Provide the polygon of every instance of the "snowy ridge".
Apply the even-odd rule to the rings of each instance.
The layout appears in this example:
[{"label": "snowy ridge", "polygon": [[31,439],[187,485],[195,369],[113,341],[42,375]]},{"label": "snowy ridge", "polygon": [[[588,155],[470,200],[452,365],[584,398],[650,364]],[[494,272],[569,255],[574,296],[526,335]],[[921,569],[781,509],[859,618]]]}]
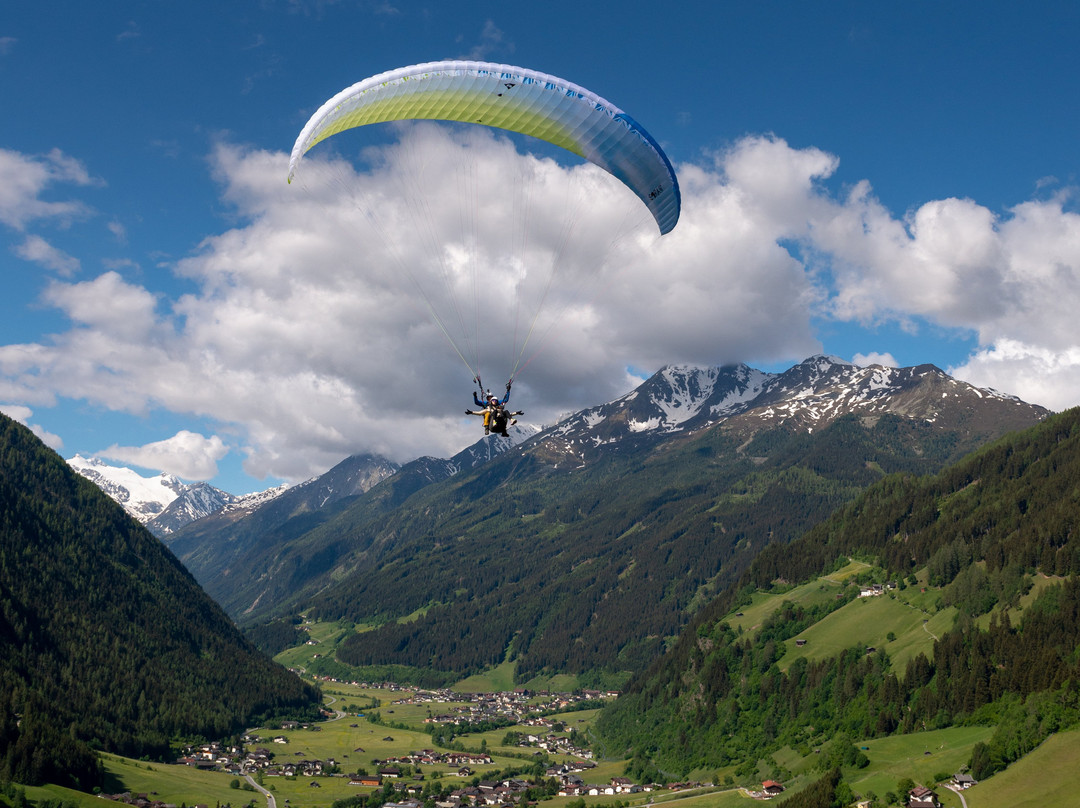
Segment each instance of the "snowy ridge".
[{"label": "snowy ridge", "polygon": [[238,499],[233,495],[216,488],[204,482],[199,482],[185,487],[176,499],[171,503],[158,515],[146,523],[147,528],[160,538],[194,521],[217,511]]},{"label": "snowy ridge", "polygon": [[450,462],[454,473],[474,467],[488,461],[510,449],[530,439],[540,432],[541,428],[532,424],[519,424],[507,427],[508,437],[504,437],[497,435],[486,435],[479,440],[451,458]]},{"label": "snowy ridge", "polygon": [[1047,411],[1011,397],[953,379],[933,365],[899,368],[876,365],[860,367],[834,356],[814,356],[780,374],[767,373],[741,364],[723,367],[669,366],[662,369],[631,392],[607,404],[578,411],[542,433],[529,447],[545,447],[543,451],[560,464],[583,464],[592,451],[615,451],[623,444],[657,440],[666,435],[691,432],[724,423],[728,428],[752,432],[765,427],[782,426],[809,431],[825,426],[840,417],[853,413],[872,417],[889,413],[930,423],[962,417],[970,421],[995,417],[989,411],[1010,405],[1031,408],[1040,419]]},{"label": "snowy ridge", "polygon": [[163,472],[158,476],[146,477],[129,468],[110,465],[96,458],[86,458],[78,454],[66,461],[74,470],[94,483],[124,508],[126,512],[160,537],[171,533],[189,523],[222,509],[254,508],[269,501],[284,492],[288,486],[284,485],[261,492],[240,496],[233,495],[202,482],[187,484],[174,476]]},{"label": "snowy ridge", "polygon": [[111,466],[96,458],[86,458],[78,454],[66,462],[77,472],[93,482],[118,503],[133,517],[145,524],[164,511],[185,489],[186,485],[176,477],[163,473],[155,477],[143,477],[130,468]]},{"label": "snowy ridge", "polygon": [[289,483],[281,483],[283,484],[261,491],[238,496],[224,506],[223,512],[228,512],[240,510],[251,511],[272,500],[284,493],[291,487]]},{"label": "snowy ridge", "polygon": [[661,392],[653,394],[652,401],[660,411],[659,419],[650,419],[658,422],[656,426],[661,426],[669,431],[675,430],[683,423],[697,415],[703,404],[712,392],[717,377],[720,372],[720,368],[702,368],[687,366],[670,366],[661,370],[659,374],[667,386],[667,394]]},{"label": "snowy ridge", "polygon": [[970,407],[973,400],[993,400],[1028,406],[1017,399],[953,379],[933,365],[899,368],[878,366],[858,367],[849,363],[818,356],[810,359],[766,383],[761,395],[754,401],[750,415],[764,421],[787,423],[810,430],[819,425],[825,425],[845,414],[875,415],[887,412],[933,422],[949,407]]}]

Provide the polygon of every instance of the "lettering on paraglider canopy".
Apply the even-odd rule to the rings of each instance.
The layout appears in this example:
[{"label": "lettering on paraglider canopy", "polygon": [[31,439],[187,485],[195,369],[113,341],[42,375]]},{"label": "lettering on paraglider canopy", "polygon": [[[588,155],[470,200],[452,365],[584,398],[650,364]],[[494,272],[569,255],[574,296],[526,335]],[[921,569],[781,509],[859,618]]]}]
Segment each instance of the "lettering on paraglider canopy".
[{"label": "lettering on paraglider canopy", "polygon": [[649,199],[654,199],[661,194],[664,190],[664,186],[662,184],[657,186],[650,191],[648,195]]}]

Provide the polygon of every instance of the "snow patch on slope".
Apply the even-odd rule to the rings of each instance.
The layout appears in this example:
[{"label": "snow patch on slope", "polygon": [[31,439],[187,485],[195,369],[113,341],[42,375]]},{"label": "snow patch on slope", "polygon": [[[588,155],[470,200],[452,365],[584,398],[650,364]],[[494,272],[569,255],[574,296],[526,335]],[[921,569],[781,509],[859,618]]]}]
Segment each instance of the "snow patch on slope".
[{"label": "snow patch on slope", "polygon": [[158,515],[175,500],[186,488],[185,484],[173,475],[163,473],[155,477],[143,477],[131,468],[111,466],[96,458],[86,458],[78,454],[66,462],[76,471],[99,486],[102,490],[124,507],[127,512],[143,524],[147,523]]}]

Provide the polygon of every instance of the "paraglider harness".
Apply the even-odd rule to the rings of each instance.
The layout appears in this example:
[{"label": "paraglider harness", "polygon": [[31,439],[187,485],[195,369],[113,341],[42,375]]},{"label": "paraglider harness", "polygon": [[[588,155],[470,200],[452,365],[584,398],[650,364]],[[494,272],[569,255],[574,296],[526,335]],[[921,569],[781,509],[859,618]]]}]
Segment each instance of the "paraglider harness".
[{"label": "paraglider harness", "polygon": [[482,415],[484,419],[485,435],[493,432],[508,438],[507,426],[516,422],[515,416],[524,414],[523,411],[507,412],[505,405],[509,401],[512,383],[512,379],[507,382],[505,395],[501,401],[489,391],[485,392],[480,379],[478,375],[474,379],[479,388],[480,395],[474,394],[474,403],[483,408],[480,412],[466,410],[466,414]]}]

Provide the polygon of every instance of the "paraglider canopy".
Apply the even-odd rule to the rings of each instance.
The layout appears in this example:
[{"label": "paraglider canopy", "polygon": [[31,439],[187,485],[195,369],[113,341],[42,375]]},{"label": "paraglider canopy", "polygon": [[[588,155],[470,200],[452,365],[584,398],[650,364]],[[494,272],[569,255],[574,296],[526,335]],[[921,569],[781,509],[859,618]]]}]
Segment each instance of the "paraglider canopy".
[{"label": "paraglider canopy", "polygon": [[663,235],[673,230],[679,218],[682,199],[674,170],[660,146],[635,120],[605,99],[577,85],[551,75],[509,65],[470,61],[442,61],[413,65],[372,76],[338,93],[321,107],[302,130],[292,150],[289,174],[290,183],[304,154],[317,143],[347,129],[379,122],[424,119],[480,124],[532,136],[572,152],[609,172],[634,192],[649,209]]}]

